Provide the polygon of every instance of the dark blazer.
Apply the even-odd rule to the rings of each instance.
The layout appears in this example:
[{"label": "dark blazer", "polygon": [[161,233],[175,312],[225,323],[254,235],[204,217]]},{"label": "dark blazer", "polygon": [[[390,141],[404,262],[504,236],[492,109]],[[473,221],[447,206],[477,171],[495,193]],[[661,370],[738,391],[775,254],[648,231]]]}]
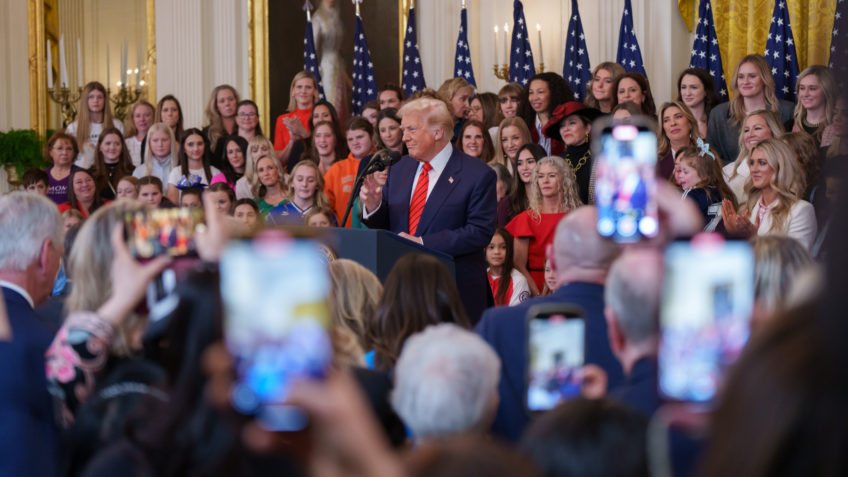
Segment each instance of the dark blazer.
[{"label": "dark blazer", "polygon": [[607,373],[609,389],[613,389],[624,381],[620,364],[612,353],[609,345],[606,322],[603,314],[604,304],[602,285],[587,283],[571,283],[561,287],[551,295],[534,298],[516,306],[491,308],[485,312],[475,331],[494,349],[501,359],[501,376],[498,389],[500,401],[492,428],[492,433],[511,441],[517,441],[530,419],[526,406],[527,381],[526,377],[528,336],[526,322],[526,314],[532,305],[546,303],[568,303],[580,306],[584,310],[586,323],[585,329],[586,337],[585,362],[598,365]]},{"label": "dark blazer", "polygon": [[[490,292],[487,278],[484,250],[493,237],[496,220],[496,173],[481,161],[454,149],[425,205],[416,234],[422,238],[425,247],[454,256],[457,285],[468,316],[472,323],[476,323],[487,305],[487,297]],[[383,189],[383,200],[379,209],[364,222],[369,228],[387,229],[395,233],[408,232],[409,210],[413,183],[419,162],[409,156],[404,156],[399,162],[391,167],[386,185]]]},{"label": "dark blazer", "polygon": [[24,475],[52,476],[57,474],[57,430],[53,413],[52,399],[47,390],[44,355],[53,338],[24,297],[11,289],[2,288],[13,336],[12,341],[0,341],[0,363],[4,363],[4,368],[0,375],[0,476]]}]

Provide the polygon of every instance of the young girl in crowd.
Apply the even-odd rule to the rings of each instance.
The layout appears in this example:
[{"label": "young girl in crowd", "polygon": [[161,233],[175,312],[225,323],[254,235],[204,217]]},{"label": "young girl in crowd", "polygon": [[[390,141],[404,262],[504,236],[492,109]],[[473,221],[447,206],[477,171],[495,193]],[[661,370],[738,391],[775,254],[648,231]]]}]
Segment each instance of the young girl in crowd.
[{"label": "young girl in crowd", "polygon": [[552,140],[544,135],[543,129],[550,119],[553,112],[560,104],[573,100],[573,92],[568,84],[561,76],[555,73],[548,72],[537,74],[530,78],[522,94],[522,105],[519,115],[524,121],[531,134],[531,141],[540,144],[546,151],[547,155],[561,155],[566,147],[561,141]]},{"label": "young girl in crowd", "polygon": [[141,100],[133,105],[130,111],[130,117],[129,125],[126,130],[125,143],[134,167],[140,165],[145,154],[147,133],[154,122],[155,107],[147,101]]},{"label": "young girl in crowd", "polygon": [[213,176],[222,172],[211,165],[211,158],[208,146],[202,132],[195,128],[185,131],[179,154],[179,164],[170,171],[168,178],[168,186],[167,197],[173,203],[179,203],[179,189],[198,186],[202,184],[208,186]]},{"label": "young girl in crowd", "polygon": [[517,83],[509,83],[500,88],[498,93],[499,109],[503,118],[509,118],[517,116],[521,106],[523,87]]},{"label": "young girl in crowd", "polygon": [[45,170],[48,175],[48,187],[47,196],[57,205],[67,202],[71,172],[77,167],[72,164],[79,153],[78,145],[74,137],[62,131],[56,131],[50,138],[45,147],[44,158],[52,165]]},{"label": "young girl in crowd", "polygon": [[[374,151],[372,139],[374,131],[369,121],[359,117],[354,117],[348,122],[347,131],[347,143],[350,153],[348,157],[334,163],[324,174],[324,185],[323,190],[327,197],[331,209],[340,220],[344,217],[344,213],[352,192],[358,169],[361,161],[367,159]],[[351,216],[342,227],[351,227]],[[320,147],[316,142],[316,148]]]},{"label": "young girl in crowd", "polygon": [[707,137],[708,124],[709,116],[713,108],[722,101],[716,90],[712,77],[709,72],[701,68],[690,68],[683,71],[678,78],[678,96],[677,101],[686,105],[697,122],[698,135],[703,138]]},{"label": "young girl in crowd", "polygon": [[740,60],[730,81],[730,86],[732,93],[730,101],[718,105],[711,111],[708,126],[708,141],[724,161],[729,161],[741,154],[741,145],[737,142],[743,123],[749,113],[760,110],[768,110],[776,114],[781,125],[792,118],[794,106],[791,102],[778,99],[775,94],[775,85],[771,70],[766,61],[761,55],[753,54],[744,57]]},{"label": "young girl in crowd", "polygon": [[515,174],[512,180],[509,194],[499,201],[497,215],[497,227],[504,227],[517,215],[528,209],[530,202],[531,182],[537,161],[545,156],[545,151],[541,146],[535,143],[527,143],[520,147],[517,154]]},{"label": "young girl in crowd", "polygon": [[207,125],[203,130],[203,135],[207,140],[210,158],[218,158],[222,156],[220,151],[223,147],[223,138],[237,133],[236,112],[238,103],[240,99],[237,90],[230,85],[224,84],[214,88],[209,98],[205,112]]},{"label": "young girl in crowd", "polygon": [[317,82],[313,74],[307,71],[301,71],[294,76],[291,82],[287,112],[277,118],[274,129],[274,149],[280,161],[285,164],[290,158],[291,149],[294,142],[309,137],[311,132],[308,128],[308,123],[314,106],[319,100],[319,94]]},{"label": "young girl in crowd", "polygon": [[334,215],[331,209],[317,206],[318,207],[312,207],[306,215],[305,213],[304,222],[307,227],[334,227]]},{"label": "young girl in crowd", "polygon": [[279,224],[284,223],[302,223],[306,214],[313,206],[329,207],[329,202],[324,192],[324,181],[316,164],[310,161],[300,161],[295,167],[292,173],[288,190],[287,199],[272,209],[268,215],[269,223]]},{"label": "young girl in crowd", "polygon": [[545,286],[540,295],[543,296],[549,295],[558,289],[557,282],[556,274],[551,262],[550,259],[545,259],[544,274]]},{"label": "young girl in crowd", "polygon": [[402,133],[400,129],[400,119],[397,115],[397,110],[393,108],[382,109],[378,115],[377,124],[378,136],[377,134],[376,149],[387,149],[390,151],[403,153],[404,145],[402,141]]},{"label": "young girl in crowd", "polygon": [[287,196],[287,190],[284,171],[276,157],[269,154],[260,156],[256,161],[254,173],[251,184],[251,194],[254,199],[261,214],[264,218],[270,213],[272,209],[284,202]]},{"label": "young girl in crowd", "polygon": [[640,106],[641,113],[657,121],[656,108],[648,79],[640,73],[631,70],[616,77],[613,89],[615,93],[615,98],[613,104],[613,108],[619,104],[630,101]]},{"label": "young girl in crowd", "polygon": [[588,106],[599,110],[603,113],[608,114],[612,112],[614,100],[614,83],[617,76],[625,73],[624,67],[614,62],[602,62],[592,71],[591,84],[587,92],[587,96],[584,102]]},{"label": "young girl in crowd", "polygon": [[[273,146],[269,140],[262,136],[255,136],[248,143],[245,165],[245,171],[243,176],[236,183],[235,191],[237,199],[246,198],[257,198],[253,189],[254,186],[259,187],[259,181],[256,175],[256,162],[258,158],[264,155],[272,154]],[[285,183],[285,176],[281,174],[280,180]]]},{"label": "young girl in crowd", "polygon": [[133,172],[133,176],[139,179],[146,176],[155,176],[164,184],[168,182],[168,177],[172,169],[177,165],[178,149],[178,144],[174,137],[174,133],[171,128],[162,122],[152,125],[148,132],[147,147],[143,163],[136,167]]},{"label": "young girl in crowd", "polygon": [[250,231],[255,231],[265,225],[264,224],[263,219],[258,207],[254,201],[250,199],[238,199],[235,203],[233,210],[233,217],[238,221],[246,225]]},{"label": "young girl in crowd", "polygon": [[120,131],[114,128],[108,128],[101,133],[98,143],[92,173],[97,180],[101,196],[105,199],[114,200],[116,196],[118,183],[121,178],[132,175],[133,169],[132,161]]},{"label": "young girl in crowd", "polygon": [[102,199],[100,195],[96,184],[96,180],[92,173],[87,169],[78,168],[71,173],[71,186],[68,193],[68,201],[58,206],[60,213],[73,209],[77,210],[81,213],[83,218],[86,218],[101,206],[111,201]]},{"label": "young girl in crowd", "polygon": [[157,104],[155,112],[154,123],[163,123],[170,127],[173,135],[176,146],[180,144],[184,130],[183,121],[183,115],[180,103],[175,96],[169,94],[162,97]]},{"label": "young girl in crowd", "polygon": [[244,176],[245,172],[248,143],[243,137],[235,135],[227,137],[224,142],[224,149],[225,159],[222,164],[221,173],[214,176],[209,184],[223,183],[235,190],[237,182]]},{"label": "young girl in crowd", "polygon": [[[325,165],[322,171],[326,171],[332,163],[339,158],[346,157],[348,152],[339,120],[334,107],[324,99],[314,105],[308,124],[308,130],[314,132],[317,125],[322,122],[328,122],[332,131],[332,135],[335,151],[324,150],[321,154],[316,149],[313,135],[301,140],[294,141],[287,163],[285,164],[287,172],[290,173],[296,163],[305,159],[311,159],[320,166]],[[328,134],[324,131],[321,136],[324,140],[328,139]]]},{"label": "young girl in crowd", "polygon": [[62,212],[61,216],[63,220],[63,227],[65,232],[67,233],[69,229],[82,222],[84,218],[78,209],[69,209]]},{"label": "young girl in crowd", "polygon": [[784,133],[783,128],[777,116],[770,111],[764,110],[752,111],[745,119],[738,140],[739,155],[733,163],[724,166],[723,171],[725,180],[734,194],[738,203],[742,204],[748,199],[744,187],[749,175],[748,160],[752,148],[762,141],[771,138],[780,139]]},{"label": "young girl in crowd", "polygon": [[158,208],[164,205],[172,205],[168,199],[164,197],[164,190],[163,183],[157,176],[145,176],[139,179],[139,194],[138,198],[140,201],[148,204],[154,208]]},{"label": "young girl in crowd", "polygon": [[482,122],[470,119],[465,123],[460,131],[459,136],[455,144],[458,149],[468,155],[477,158],[486,163],[492,162],[494,155],[494,147],[489,133]]},{"label": "young girl in crowd", "polygon": [[495,155],[494,162],[504,165],[512,174],[514,171],[514,167],[518,151],[524,144],[532,142],[530,131],[522,118],[518,117],[507,117],[500,123],[495,146]]},{"label": "young girl in crowd", "polygon": [[204,193],[210,195],[215,205],[216,210],[223,215],[231,215],[235,200],[235,195],[232,189],[225,183],[217,183],[210,186]]},{"label": "young girl in crowd", "polygon": [[746,182],[745,189],[748,198],[746,202],[741,204],[738,213],[729,200],[723,201],[722,212],[727,230],[732,234],[747,237],[772,234],[788,236],[797,239],[808,251],[812,245],[816,235],[817,229],[814,209],[810,203],[799,199],[805,188],[803,173],[789,146],[777,139],[766,139],[753,147],[749,160],[750,176]]},{"label": "young girl in crowd", "polygon": [[830,145],[834,138],[831,126],[833,121],[835,105],[838,93],[837,86],[832,73],[826,66],[818,65],[811,65],[801,72],[797,79],[796,94],[798,99],[792,120],[785,122],[785,130],[794,132],[803,131],[813,136],[820,147],[826,147]]},{"label": "young girl in crowd", "polygon": [[[530,290],[526,279],[523,274],[513,267],[513,237],[505,228],[497,228],[491,241],[486,250],[487,274],[492,293],[494,297],[495,306],[515,305],[524,301],[530,296]],[[503,277],[509,277],[508,281]]]},{"label": "young girl in crowd", "polygon": [[666,180],[671,179],[675,169],[675,159],[678,152],[685,147],[694,146],[699,137],[698,121],[686,105],[678,101],[664,103],[661,107],[660,111],[661,125],[658,136],[658,153],[657,172],[658,176]]},{"label": "young girl in crowd", "polygon": [[31,168],[24,172],[23,176],[21,178],[21,183],[25,190],[35,192],[46,197],[48,194],[48,189],[49,177],[45,171],[35,168]]},{"label": "young girl in crowd", "polygon": [[377,120],[380,109],[379,102],[378,100],[373,100],[368,102],[362,107],[361,111],[360,116],[365,119],[372,124],[372,127],[376,128]]},{"label": "young girl in crowd", "polygon": [[204,208],[202,199],[203,191],[200,187],[193,187],[182,190],[179,206],[183,208],[200,209]]},{"label": "young girl in crowd", "polygon": [[112,116],[110,104],[106,89],[101,83],[94,81],[85,85],[82,92],[78,109],[79,113],[78,118],[66,128],[66,133],[76,138],[79,151],[79,155],[76,160],[76,165],[85,168],[91,167],[94,160],[94,155],[100,134],[104,127],[109,128],[114,127],[123,133],[123,124]]},{"label": "young girl in crowd", "polygon": [[532,293],[537,296],[544,285],[544,265],[547,245],[552,242],[556,225],[565,214],[582,205],[577,190],[575,177],[571,168],[561,157],[545,157],[538,162],[534,170],[529,209],[516,216],[505,228],[515,237],[515,266],[527,279]]},{"label": "young girl in crowd", "polygon": [[710,149],[709,145],[698,139],[698,145],[685,147],[678,151],[674,179],[683,190],[683,199],[687,198],[695,202],[704,219],[704,231],[715,231],[717,226],[721,219],[721,208],[722,200],[726,199],[736,208],[736,200],[733,193],[724,181],[719,160],[716,153]]},{"label": "young girl in crowd", "polygon": [[131,175],[124,175],[118,182],[116,188],[116,199],[137,199],[139,194],[139,179]]}]

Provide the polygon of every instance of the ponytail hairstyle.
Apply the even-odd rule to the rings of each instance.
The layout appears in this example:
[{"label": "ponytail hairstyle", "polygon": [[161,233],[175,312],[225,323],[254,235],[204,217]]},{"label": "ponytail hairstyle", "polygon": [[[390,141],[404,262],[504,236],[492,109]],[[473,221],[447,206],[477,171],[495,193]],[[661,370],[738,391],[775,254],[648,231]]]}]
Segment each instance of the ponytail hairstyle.
[{"label": "ponytail hairstyle", "polygon": [[511,282],[511,275],[514,268],[514,237],[504,228],[497,228],[494,233],[501,236],[506,245],[506,252],[504,262],[502,266],[501,277],[498,283],[498,287],[494,294],[495,302],[507,304],[508,299],[507,294],[508,289]]}]

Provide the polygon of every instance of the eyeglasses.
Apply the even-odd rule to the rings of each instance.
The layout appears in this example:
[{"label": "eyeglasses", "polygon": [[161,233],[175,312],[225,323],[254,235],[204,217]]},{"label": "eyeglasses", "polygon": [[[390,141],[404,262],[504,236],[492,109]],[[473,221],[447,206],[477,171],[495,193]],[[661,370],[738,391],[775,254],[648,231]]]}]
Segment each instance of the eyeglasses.
[{"label": "eyeglasses", "polygon": [[238,117],[246,118],[250,118],[258,116],[257,115],[257,113],[249,112],[251,113],[238,113]]}]

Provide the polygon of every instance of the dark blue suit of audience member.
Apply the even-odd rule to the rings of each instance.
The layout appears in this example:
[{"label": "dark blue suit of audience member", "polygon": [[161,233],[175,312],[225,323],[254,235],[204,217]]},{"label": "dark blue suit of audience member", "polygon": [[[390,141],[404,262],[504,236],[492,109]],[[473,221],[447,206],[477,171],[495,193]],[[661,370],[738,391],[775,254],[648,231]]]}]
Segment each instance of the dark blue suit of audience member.
[{"label": "dark blue suit of audience member", "polygon": [[3,287],[2,292],[5,300],[13,336],[11,341],[0,341],[0,363],[4,364],[0,375],[0,476],[55,476],[57,472],[56,456],[57,430],[53,413],[53,402],[47,390],[44,355],[52,340],[53,336],[42,323],[24,296],[11,289]]},{"label": "dark blue suit of audience member", "polygon": [[[472,323],[476,323],[486,307],[489,291],[484,250],[493,236],[496,223],[496,173],[480,160],[469,156],[454,148],[444,170],[426,201],[415,235],[421,237],[425,247],[451,255],[455,261],[456,282],[468,316]],[[367,219],[362,221],[370,228],[387,229],[395,233],[409,232],[409,206],[419,162],[409,156],[404,156],[399,162],[391,167],[380,207]]]},{"label": "dark blue suit of audience member", "polygon": [[624,383],[616,389],[610,392],[609,396],[634,410],[643,414],[649,419],[656,412],[660,404],[658,392],[658,369],[656,360],[652,358],[642,358],[634,364]]},{"label": "dark blue suit of audience member", "polygon": [[604,313],[603,285],[577,282],[564,285],[551,295],[534,298],[516,306],[487,309],[475,331],[494,348],[502,362],[499,389],[500,402],[492,428],[494,433],[511,441],[517,441],[530,419],[526,407],[527,378],[526,378],[528,334],[526,324],[526,315],[531,305],[546,303],[568,303],[580,306],[585,314],[586,362],[600,366],[607,373],[609,389],[613,389],[623,381],[622,368],[610,349]]}]

